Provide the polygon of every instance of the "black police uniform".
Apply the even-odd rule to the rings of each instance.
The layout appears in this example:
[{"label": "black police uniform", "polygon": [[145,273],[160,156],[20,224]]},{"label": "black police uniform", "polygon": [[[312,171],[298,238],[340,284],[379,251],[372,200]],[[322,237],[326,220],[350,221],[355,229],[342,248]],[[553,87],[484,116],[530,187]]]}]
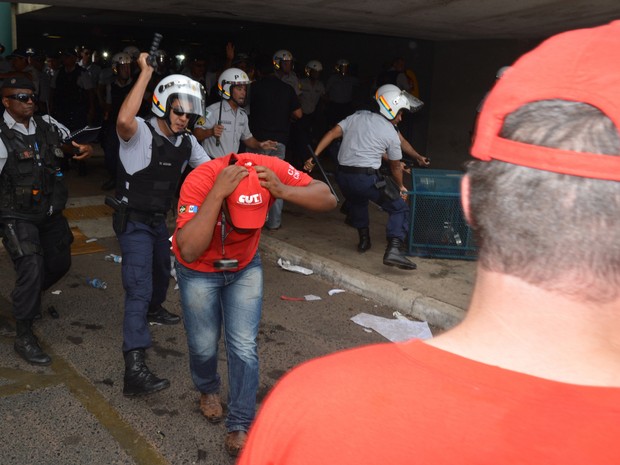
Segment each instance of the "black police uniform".
[{"label": "black police uniform", "polygon": [[[166,214],[170,209],[183,166],[187,164],[191,156],[192,148],[190,137],[183,136],[181,144],[176,147],[156,132],[150,124],[146,123],[153,135],[151,160],[148,166],[130,176],[124,169],[122,163],[119,163],[117,190],[117,204],[114,216],[114,227],[123,255],[123,284],[126,292],[123,336],[123,351],[148,348],[151,344],[146,315],[150,309],[161,305],[165,299],[170,275],[170,245],[168,239],[169,233],[165,222]],[[152,268],[143,265],[152,261]]]},{"label": "black police uniform", "polygon": [[46,290],[66,274],[71,264],[70,245],[74,239],[68,224],[62,213],[67,201],[67,191],[59,165],[61,139],[56,128],[36,115],[31,122],[36,125],[35,135],[25,135],[9,128],[3,120],[0,124],[0,137],[8,152],[8,157],[0,175],[0,221],[3,233],[3,243],[13,261],[17,275],[16,285],[12,293],[13,312],[17,320],[31,320],[40,312],[41,300],[40,290]]}]

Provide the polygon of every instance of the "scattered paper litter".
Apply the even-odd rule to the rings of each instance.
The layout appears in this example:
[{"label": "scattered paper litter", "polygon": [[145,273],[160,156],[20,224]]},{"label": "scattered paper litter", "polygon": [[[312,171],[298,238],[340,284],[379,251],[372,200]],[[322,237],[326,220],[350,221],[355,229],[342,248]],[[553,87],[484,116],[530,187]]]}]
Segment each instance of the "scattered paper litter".
[{"label": "scattered paper litter", "polygon": [[307,268],[301,266],[290,264],[292,263],[288,260],[284,260],[286,259],[279,258],[277,262],[278,265],[282,268],[289,271],[295,272],[306,275],[310,275],[313,274],[313,271]]},{"label": "scattered paper litter", "polygon": [[420,322],[412,321],[401,315],[397,311],[398,315],[395,319],[390,319],[364,313],[360,313],[351,318],[352,321],[365,328],[371,328],[392,342],[398,342],[416,338],[417,339],[428,339],[433,337],[427,322]]},{"label": "scattered paper litter", "polygon": [[91,239],[87,239],[85,242],[85,243],[89,243],[94,242],[98,240],[97,238],[89,238]]},{"label": "scattered paper litter", "polygon": [[313,301],[322,300],[320,296],[312,295],[306,295],[303,297],[294,297],[282,295],[280,298],[282,299],[280,300],[293,301]]},{"label": "scattered paper litter", "polygon": [[328,295],[333,296],[333,295],[346,292],[345,290],[341,289],[330,289],[332,290],[328,291]]},{"label": "scattered paper litter", "polygon": [[51,292],[51,293],[55,295],[59,295],[63,292],[60,290],[55,290]]}]

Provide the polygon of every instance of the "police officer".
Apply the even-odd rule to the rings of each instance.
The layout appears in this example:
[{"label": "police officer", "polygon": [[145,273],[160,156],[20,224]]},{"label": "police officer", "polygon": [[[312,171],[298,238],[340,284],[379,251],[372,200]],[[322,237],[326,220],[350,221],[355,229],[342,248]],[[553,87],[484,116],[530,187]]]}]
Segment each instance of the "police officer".
[{"label": "police officer", "polygon": [[169,235],[165,219],[181,176],[188,164],[194,167],[208,160],[208,156],[188,128],[198,118],[204,115],[204,87],[197,82],[184,75],[171,75],[161,80],[154,90],[151,108],[153,115],[146,120],[137,116],[146,88],[155,69],[147,63],[148,54],[142,52],[138,59],[140,74],[119,110],[116,127],[120,142],[119,158],[120,162],[116,190],[114,226],[123,255],[122,276],[126,295],[123,334],[123,346],[125,369],[123,394],[127,396],[147,394],[169,387],[169,381],[155,376],[145,364],[145,350],[152,344],[147,322],[154,324],[179,324],[180,317],[169,312],[161,306],[166,297],[171,272]]},{"label": "police officer", "polygon": [[249,128],[248,117],[244,109],[247,93],[247,87],[251,82],[246,72],[236,68],[230,68],[222,72],[218,80],[218,92],[221,98],[220,102],[215,103],[206,108],[206,117],[200,119],[193,132],[197,139],[209,155],[215,159],[229,154],[238,152],[241,140],[250,149],[267,151],[276,149],[277,142],[269,140],[261,142],[254,138]]},{"label": "police officer", "polygon": [[41,291],[46,290],[66,274],[71,264],[70,244],[74,240],[67,221],[62,214],[67,198],[67,192],[58,161],[63,155],[63,151],[74,154],[74,158],[79,160],[89,157],[92,153],[91,145],[63,144],[62,139],[70,134],[68,129],[49,116],[34,116],[36,101],[33,82],[24,77],[11,77],[4,80],[1,88],[2,102],[5,112],[0,123],[0,223],[4,246],[13,262],[16,273],[16,283],[11,296],[16,325],[15,351],[26,361],[35,365],[49,365],[52,359],[41,348],[32,330],[33,319],[41,310]]},{"label": "police officer", "polygon": [[[383,259],[383,264],[409,270],[417,269],[415,263],[409,261],[404,252],[404,242],[408,232],[408,207],[405,201],[407,189],[403,186],[401,157],[401,138],[395,127],[400,121],[404,110],[415,111],[423,107],[421,101],[394,86],[380,88],[375,96],[381,114],[366,111],[359,111],[341,121],[323,136],[316,149],[316,156],[320,155],[336,138],[343,138],[338,154],[338,164],[337,181],[348,204],[348,217],[351,225],[358,229],[359,237],[358,250],[363,253],[371,247],[369,229],[368,202],[373,201],[389,214],[386,233],[388,244]],[[389,189],[391,180],[386,181],[378,171],[385,153],[397,190]],[[305,164],[305,169],[310,170],[315,166],[310,157]]]},{"label": "police officer", "polygon": [[300,96],[301,90],[300,82],[294,71],[294,59],[292,54],[290,51],[282,49],[275,52],[272,59],[274,68],[275,75],[284,82],[290,85],[295,91],[296,95]]}]

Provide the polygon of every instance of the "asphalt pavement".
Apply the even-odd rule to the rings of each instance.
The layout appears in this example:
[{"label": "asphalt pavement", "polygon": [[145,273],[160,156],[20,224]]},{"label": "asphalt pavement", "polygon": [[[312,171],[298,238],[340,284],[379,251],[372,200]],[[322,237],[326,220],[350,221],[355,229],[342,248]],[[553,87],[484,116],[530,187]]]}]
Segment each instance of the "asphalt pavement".
[{"label": "asphalt pavement", "polygon": [[[67,212],[71,223],[102,249],[97,252],[74,256],[72,269],[57,285],[43,296],[43,318],[35,323],[36,332],[53,359],[51,367],[33,367],[22,361],[13,351],[14,321],[10,313],[10,294],[14,278],[11,263],[4,251],[0,252],[0,432],[0,465],[51,464],[232,464],[222,447],[225,427],[209,425],[199,414],[196,394],[189,375],[183,326],[151,326],[154,342],[146,360],[154,372],[171,380],[172,388],[146,397],[131,400],[122,396],[122,361],[121,352],[123,296],[119,265],[103,260],[106,253],[120,253],[100,187],[105,177],[100,156],[87,161],[87,176],[79,177],[74,169],[66,174],[71,194]],[[362,255],[356,251],[357,232],[343,223],[344,217],[337,209],[328,213],[311,213],[285,204],[282,229],[262,233],[261,248],[265,270],[265,307],[259,338],[261,366],[259,402],[285,371],[307,359],[356,345],[386,341],[380,334],[364,331],[349,319],[360,311],[390,318],[394,311],[429,322],[435,334],[459,322],[467,306],[475,274],[475,261],[413,258],[419,268],[412,272],[384,266],[381,259],[386,245],[384,237],[386,214],[371,205],[371,249]],[[283,270],[275,263],[281,258],[314,271],[311,277]],[[180,314],[179,299],[172,280],[166,307]],[[95,289],[85,284],[85,278],[95,276],[109,282],[106,290]],[[298,297],[310,294],[322,296],[319,302],[283,301],[282,295]],[[59,318],[53,318],[46,310],[51,304],[58,310]],[[348,292],[329,296],[328,290],[340,287]],[[222,362],[223,390],[227,389],[225,366]]]}]

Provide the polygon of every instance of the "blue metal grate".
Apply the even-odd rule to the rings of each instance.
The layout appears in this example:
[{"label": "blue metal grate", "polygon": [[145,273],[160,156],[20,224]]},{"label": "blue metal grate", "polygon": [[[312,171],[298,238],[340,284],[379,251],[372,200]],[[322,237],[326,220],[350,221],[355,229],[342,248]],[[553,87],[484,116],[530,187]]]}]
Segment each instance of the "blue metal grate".
[{"label": "blue metal grate", "polygon": [[408,254],[425,257],[448,258],[475,260],[477,249],[473,239],[473,234],[466,222],[463,215],[460,199],[460,183],[463,173],[459,171],[422,169],[413,171],[412,178],[412,189],[409,193],[410,211],[409,244]]}]

